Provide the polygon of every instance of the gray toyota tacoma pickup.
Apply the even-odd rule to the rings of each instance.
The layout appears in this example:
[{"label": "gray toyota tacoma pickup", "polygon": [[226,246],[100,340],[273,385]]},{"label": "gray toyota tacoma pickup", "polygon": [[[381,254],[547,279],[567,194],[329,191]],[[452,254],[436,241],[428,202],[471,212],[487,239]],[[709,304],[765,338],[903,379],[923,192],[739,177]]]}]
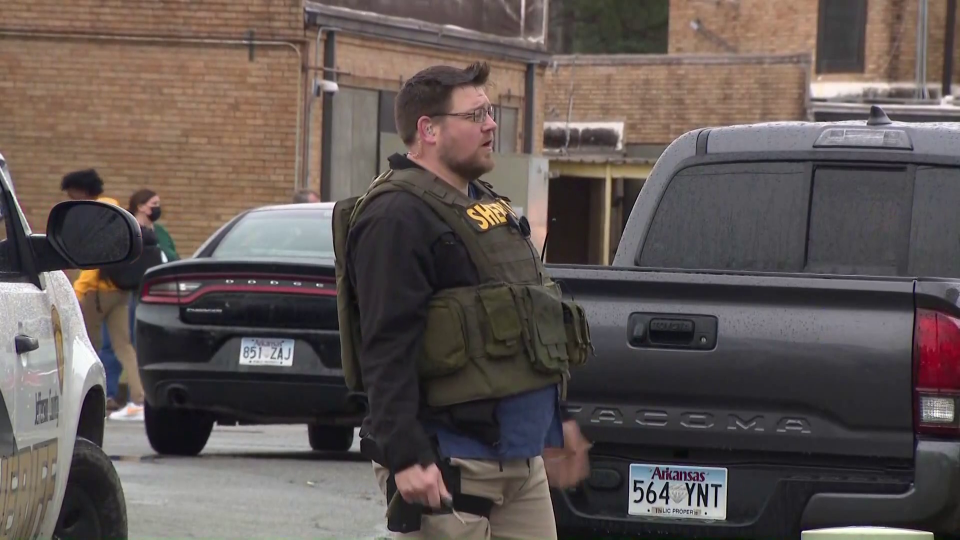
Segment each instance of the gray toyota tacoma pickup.
[{"label": "gray toyota tacoma pickup", "polygon": [[799,538],[801,530],[848,525],[896,526],[952,535],[960,531],[960,299],[960,125],[893,123],[875,106],[866,120],[835,123],[774,123],[695,130],[674,141],[659,159],[635,203],[611,267],[548,265],[552,276],[589,314],[596,357],[572,375],[568,396],[569,409],[593,444],[591,475],[580,487],[553,494],[561,535],[606,533],[685,538]]}]

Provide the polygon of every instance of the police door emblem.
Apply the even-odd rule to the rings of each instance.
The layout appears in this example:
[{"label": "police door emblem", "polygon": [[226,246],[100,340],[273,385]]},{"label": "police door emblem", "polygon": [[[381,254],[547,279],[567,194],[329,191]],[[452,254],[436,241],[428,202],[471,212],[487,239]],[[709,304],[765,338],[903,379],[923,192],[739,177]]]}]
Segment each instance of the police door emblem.
[{"label": "police door emblem", "polygon": [[56,354],[58,378],[59,387],[61,396],[63,394],[64,374],[64,368],[65,364],[64,357],[63,335],[61,322],[57,308],[51,307],[51,316]]}]

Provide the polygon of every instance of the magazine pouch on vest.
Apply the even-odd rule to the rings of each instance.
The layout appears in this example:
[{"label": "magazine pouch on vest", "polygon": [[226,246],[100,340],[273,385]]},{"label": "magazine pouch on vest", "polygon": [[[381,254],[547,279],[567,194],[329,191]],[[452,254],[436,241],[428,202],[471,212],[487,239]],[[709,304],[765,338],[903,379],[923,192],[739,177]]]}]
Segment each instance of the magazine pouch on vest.
[{"label": "magazine pouch on vest", "polygon": [[[463,243],[480,276],[481,285],[441,290],[428,303],[426,327],[417,366],[427,403],[436,408],[482,399],[500,398],[560,383],[564,394],[570,367],[584,364],[592,347],[589,328],[583,309],[572,301],[563,299],[559,287],[547,277],[536,250],[507,200],[495,194],[487,183],[474,183],[484,196],[482,200],[471,199],[445,182],[420,169],[391,170],[377,178],[363,197],[354,203],[344,202],[343,213],[352,206],[353,210],[348,220],[335,210],[335,250],[338,236],[336,223],[342,219],[349,225],[372,198],[388,191],[403,190],[418,196],[450,227]],[[344,371],[360,372],[355,356],[342,344]],[[346,318],[341,305],[341,335],[348,316],[352,327],[359,328],[358,322],[349,309]],[[338,269],[338,299],[342,293]]]}]

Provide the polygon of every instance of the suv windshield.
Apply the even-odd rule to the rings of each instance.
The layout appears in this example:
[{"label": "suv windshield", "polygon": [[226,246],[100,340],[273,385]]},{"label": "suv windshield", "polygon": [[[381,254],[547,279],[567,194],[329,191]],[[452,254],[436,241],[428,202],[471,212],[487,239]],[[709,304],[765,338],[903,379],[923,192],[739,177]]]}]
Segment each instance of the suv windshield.
[{"label": "suv windshield", "polygon": [[334,260],[334,255],[331,224],[332,216],[332,209],[313,210],[299,209],[267,210],[251,212],[239,220],[226,234],[211,254],[211,258],[226,259],[268,259],[272,260],[295,259],[313,259]]},{"label": "suv windshield", "polygon": [[756,162],[693,166],[679,172],[668,185],[637,261],[639,266],[651,268],[917,277],[960,277],[960,169],[951,167],[878,164],[828,164],[796,162]]}]

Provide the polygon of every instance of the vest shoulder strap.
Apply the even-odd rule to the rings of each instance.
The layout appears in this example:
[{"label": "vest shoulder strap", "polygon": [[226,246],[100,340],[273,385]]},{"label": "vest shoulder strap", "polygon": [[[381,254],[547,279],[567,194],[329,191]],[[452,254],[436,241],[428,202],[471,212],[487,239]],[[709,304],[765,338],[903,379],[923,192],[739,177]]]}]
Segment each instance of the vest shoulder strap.
[{"label": "vest shoulder strap", "polygon": [[389,169],[378,176],[373,180],[365,193],[357,197],[357,201],[350,216],[349,222],[351,226],[353,225],[363,209],[375,196],[391,190],[384,187],[390,188],[387,182],[392,175],[394,171]]},{"label": "vest shoulder strap", "polygon": [[493,188],[492,184],[482,180],[478,179],[476,183],[481,189],[481,191],[485,191],[488,195],[495,199],[502,199],[508,203],[512,202],[508,197],[498,194]]}]

